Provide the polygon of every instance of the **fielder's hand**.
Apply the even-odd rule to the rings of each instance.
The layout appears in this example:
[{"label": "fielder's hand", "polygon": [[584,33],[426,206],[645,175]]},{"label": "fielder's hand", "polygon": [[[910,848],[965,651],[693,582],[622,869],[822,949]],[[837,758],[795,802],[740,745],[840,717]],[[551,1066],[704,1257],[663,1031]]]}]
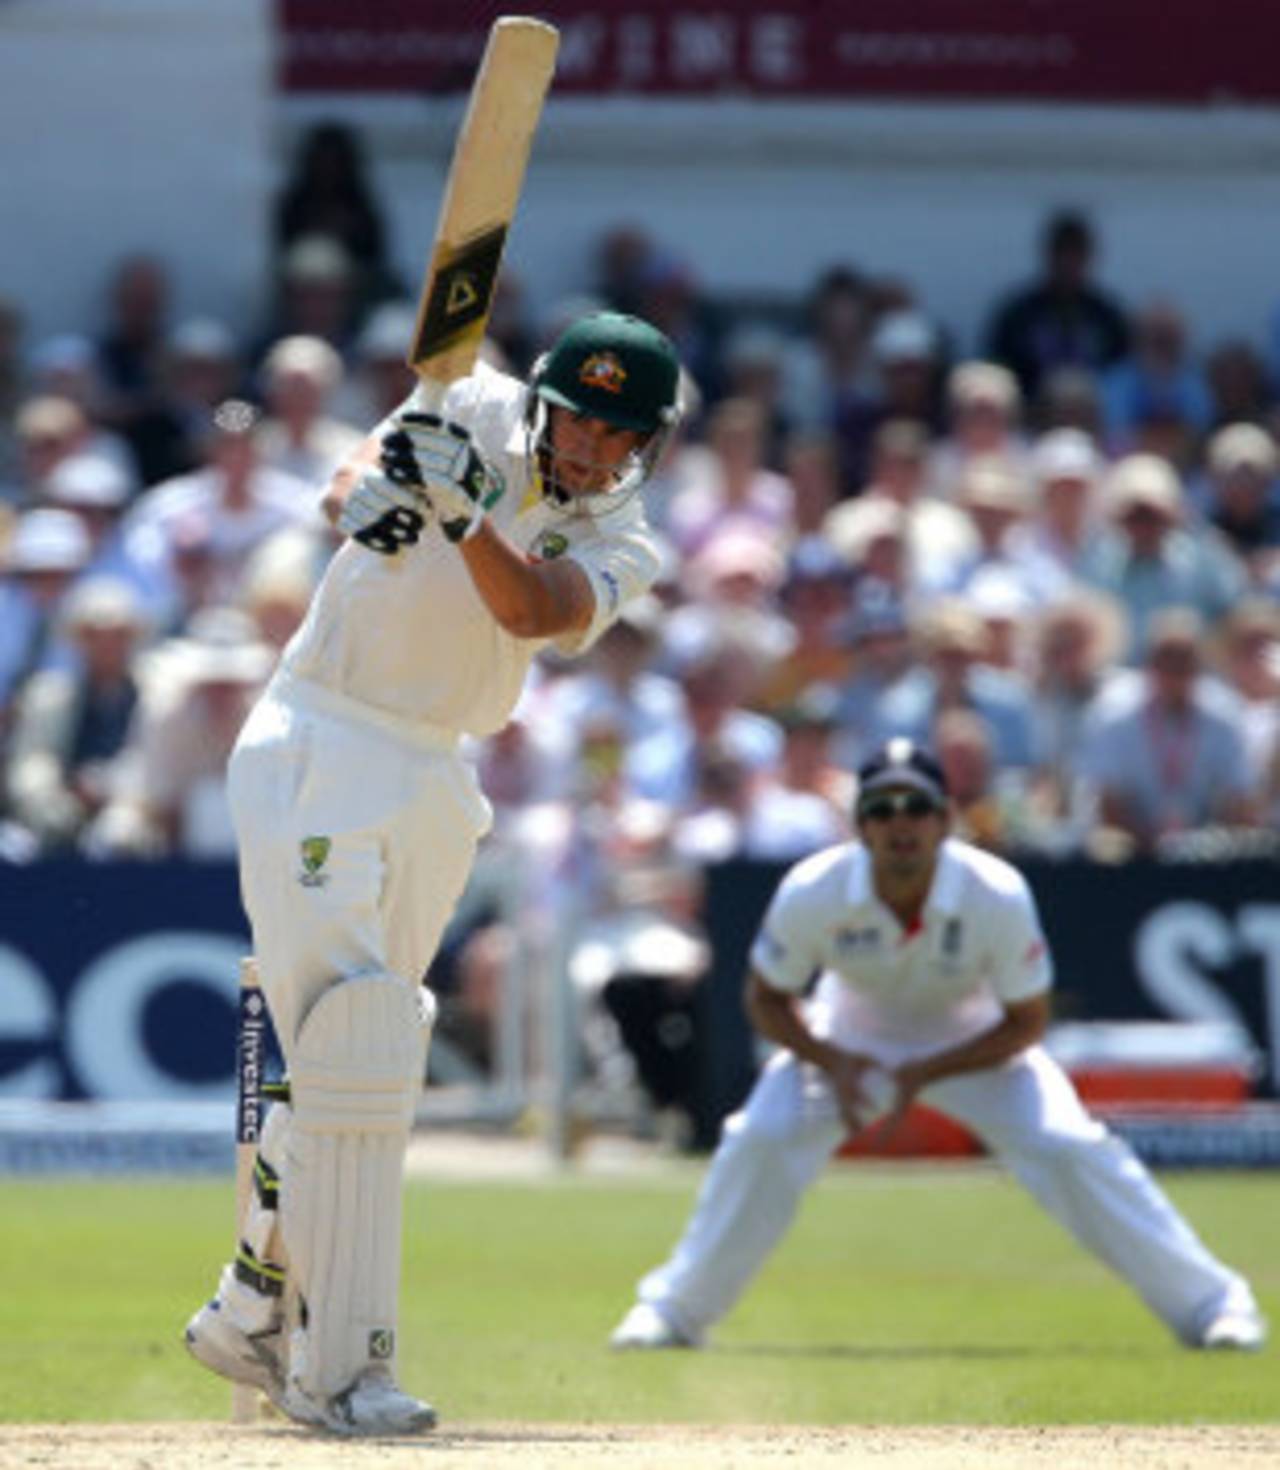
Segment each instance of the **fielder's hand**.
[{"label": "fielder's hand", "polygon": [[411,412],[400,415],[397,429],[384,436],[381,457],[383,471],[397,484],[422,486],[448,538],[456,543],[476,533],[485,515],[483,502],[492,482],[490,471],[475,449],[467,429],[428,413]]}]

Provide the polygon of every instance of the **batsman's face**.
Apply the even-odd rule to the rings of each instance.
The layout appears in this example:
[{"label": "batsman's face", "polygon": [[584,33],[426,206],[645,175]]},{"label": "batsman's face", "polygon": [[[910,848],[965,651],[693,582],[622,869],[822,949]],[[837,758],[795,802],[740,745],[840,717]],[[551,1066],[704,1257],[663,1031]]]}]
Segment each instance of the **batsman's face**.
[{"label": "batsman's face", "polygon": [[617,428],[598,418],[576,414],[567,409],[554,406],[550,410],[549,437],[556,483],[566,492],[574,496],[602,493],[613,488],[620,474],[643,444],[646,437],[638,431]]},{"label": "batsman's face", "polygon": [[900,881],[922,877],[932,869],[949,826],[948,813],[909,787],[892,787],[876,793],[859,804],[857,823],[859,833],[871,856],[873,871]]}]

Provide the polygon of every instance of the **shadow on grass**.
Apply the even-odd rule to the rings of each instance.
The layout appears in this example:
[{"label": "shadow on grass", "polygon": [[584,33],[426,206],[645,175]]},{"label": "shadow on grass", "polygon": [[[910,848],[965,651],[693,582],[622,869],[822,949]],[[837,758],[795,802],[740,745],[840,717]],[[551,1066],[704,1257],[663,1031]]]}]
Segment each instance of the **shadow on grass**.
[{"label": "shadow on grass", "polygon": [[939,1360],[1001,1361],[1023,1359],[1109,1358],[1131,1360],[1136,1357],[1150,1355],[1121,1342],[1109,1348],[1094,1343],[1044,1345],[990,1344],[905,1344],[883,1345],[859,1344],[788,1344],[743,1343],[711,1346],[709,1350],[718,1356],[797,1359],[868,1361],[920,1361]]}]

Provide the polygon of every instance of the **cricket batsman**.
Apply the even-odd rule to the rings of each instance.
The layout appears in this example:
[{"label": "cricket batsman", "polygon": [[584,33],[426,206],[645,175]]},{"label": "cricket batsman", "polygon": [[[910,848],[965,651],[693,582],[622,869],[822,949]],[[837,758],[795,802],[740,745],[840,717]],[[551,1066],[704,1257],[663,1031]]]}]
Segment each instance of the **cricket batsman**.
[{"label": "cricket batsman", "polygon": [[[197,1360],[230,1380],[263,1389],[293,1420],[344,1434],[401,1434],[431,1427],[435,1411],[398,1387],[395,1375],[403,1158],[423,1078],[434,1003],[421,984],[492,816],[459,742],[493,734],[507,722],[533,657],[548,644],[565,656],[583,653],[657,576],[661,562],[638,496],[677,420],[678,359],[668,339],[642,319],[606,311],[578,319],[535,366],[527,385],[481,364],[433,405],[421,386],[336,475],[324,498],[325,513],[345,535],[273,680],[249,716],[229,765],[228,786],[238,836],[241,883],[263,989],[289,1072],[290,1100],[271,1107],[259,1153],[255,1196],[234,1260],[223,1269],[215,1296],[190,1319],[185,1341]],[[286,1335],[282,1303],[285,1269],[300,1298],[299,1327]]]},{"label": "cricket batsman", "polygon": [[[1029,887],[1004,860],[949,837],[948,799],[944,774],[932,754],[899,737],[874,754],[859,772],[855,839],[801,861],[783,878],[752,949],[745,1004],[756,1029],[779,1048],[740,1113],[729,1119],[686,1231],[669,1259],[640,1282],[638,1299],[611,1337],[617,1349],[697,1347],[709,1327],[726,1314],[784,1234],[803,1194],[850,1129],[902,1114],[917,1097],[970,1128],[1064,1228],[1127,1282],[1182,1343],[1195,1349],[1256,1350],[1267,1329],[1247,1281],[1210,1254],[1130,1149],[1085,1111],[1068,1078],[1040,1044],[1050,1016],[1051,963]],[[810,1002],[800,1000],[814,974],[820,977]]]}]

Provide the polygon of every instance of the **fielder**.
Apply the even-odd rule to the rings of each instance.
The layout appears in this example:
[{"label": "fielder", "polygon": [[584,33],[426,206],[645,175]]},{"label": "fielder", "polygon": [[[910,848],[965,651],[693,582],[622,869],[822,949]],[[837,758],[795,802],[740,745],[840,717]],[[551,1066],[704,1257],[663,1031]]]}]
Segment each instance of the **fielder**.
[{"label": "fielder", "polygon": [[[916,1097],[967,1125],[1077,1239],[1126,1280],[1183,1344],[1193,1348],[1257,1349],[1267,1332],[1248,1283],[1209,1253],[1128,1147],[1085,1111],[1066,1076],[1040,1045],[1049,1017],[1050,961],[1030,891],[1021,876],[1006,862],[950,837],[945,779],[933,756],[899,737],[877,752],[858,773],[857,840],[822,851],[797,865],[784,877],[753,947],[745,1001],[754,1026],[779,1047],[741,1112],[728,1120],[691,1220],[670,1259],[640,1282],[638,1300],[611,1336],[616,1348],[694,1347],[733,1304],[788,1227],[801,1197],[850,1128],[902,1114]],[[814,974],[820,976],[811,1002],[798,1002]]]},{"label": "fielder", "polygon": [[[432,1426],[434,1410],[398,1387],[394,1375],[403,1159],[423,1075],[434,1003],[420,984],[464,885],[491,811],[458,747],[463,736],[488,737],[506,724],[534,655],[550,643],[562,654],[582,653],[656,577],[661,563],[637,494],[677,421],[677,357],[665,336],[637,318],[603,312],[577,321],[535,367],[528,386],[484,366],[450,386],[437,412],[418,389],[338,473],[325,495],[325,512],[346,535],[269,687],[248,718],[229,766],[228,786],[239,839],[241,882],[262,983],[289,1071],[291,1100],[271,1107],[259,1153],[256,1195],[235,1260],[223,1270],[215,1297],[192,1317],[185,1339],[195,1358],[225,1377],[263,1389],[292,1419],[342,1433],[408,1433]],[[285,1262],[300,1299],[298,1327],[286,1331],[282,1306]]]}]

